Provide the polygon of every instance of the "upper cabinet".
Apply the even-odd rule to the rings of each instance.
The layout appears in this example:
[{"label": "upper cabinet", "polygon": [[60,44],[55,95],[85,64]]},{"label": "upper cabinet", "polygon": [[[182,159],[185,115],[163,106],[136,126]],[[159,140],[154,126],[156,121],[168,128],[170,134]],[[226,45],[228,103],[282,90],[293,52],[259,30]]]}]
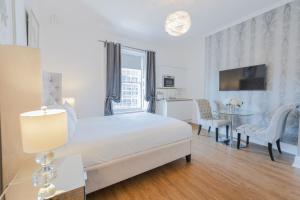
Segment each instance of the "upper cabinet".
[{"label": "upper cabinet", "polygon": [[175,78],[175,88],[181,89],[185,89],[186,85],[186,69],[184,68],[178,67],[174,67],[158,66],[156,70],[156,82],[157,88],[162,88],[163,86],[163,77],[166,76],[171,76]]}]

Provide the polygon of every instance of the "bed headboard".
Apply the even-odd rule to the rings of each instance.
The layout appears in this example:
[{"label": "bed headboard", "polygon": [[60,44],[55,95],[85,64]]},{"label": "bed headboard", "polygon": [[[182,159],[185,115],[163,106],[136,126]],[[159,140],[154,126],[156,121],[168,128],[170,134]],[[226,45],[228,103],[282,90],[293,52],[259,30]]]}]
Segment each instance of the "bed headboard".
[{"label": "bed headboard", "polygon": [[60,73],[55,73],[51,72],[43,71],[43,104],[46,106],[56,104],[61,104],[62,102],[62,74]]}]

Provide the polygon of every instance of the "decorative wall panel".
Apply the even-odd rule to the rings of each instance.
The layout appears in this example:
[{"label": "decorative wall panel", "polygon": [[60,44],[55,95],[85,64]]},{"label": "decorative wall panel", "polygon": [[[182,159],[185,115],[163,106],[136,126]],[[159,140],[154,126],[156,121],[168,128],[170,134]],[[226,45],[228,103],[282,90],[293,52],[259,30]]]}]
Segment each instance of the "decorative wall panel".
[{"label": "decorative wall panel", "polygon": [[[222,31],[206,37],[205,46],[206,44],[206,61],[205,70],[206,74],[205,87],[206,88],[205,95],[208,99],[221,102],[230,97],[237,97],[241,99],[245,102],[245,108],[260,113],[249,119],[241,119],[240,123],[247,122],[255,123],[261,126],[267,126],[271,117],[273,112],[281,105],[291,103],[300,103],[300,0],[297,0],[290,3]],[[249,66],[258,64],[266,64],[268,69],[267,72],[267,91],[219,91],[219,70],[229,69]],[[297,127],[298,129],[297,113],[292,113],[289,117],[287,130],[284,136],[284,141],[293,144],[297,144]]]}]

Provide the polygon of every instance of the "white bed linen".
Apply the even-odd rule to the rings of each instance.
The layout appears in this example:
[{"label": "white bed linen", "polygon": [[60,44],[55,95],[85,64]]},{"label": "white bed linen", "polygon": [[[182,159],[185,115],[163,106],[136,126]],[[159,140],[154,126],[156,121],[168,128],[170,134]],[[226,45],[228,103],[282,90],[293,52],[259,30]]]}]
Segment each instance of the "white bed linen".
[{"label": "white bed linen", "polygon": [[192,137],[192,130],[191,126],[184,122],[175,119],[147,113],[133,113],[131,114],[125,114],[110,116],[93,118],[79,119],[77,123],[75,135],[65,146],[55,151],[57,157],[60,157],[75,154],[81,154],[82,156],[84,167],[87,168],[107,162],[119,158],[137,153],[164,145],[169,144]]}]

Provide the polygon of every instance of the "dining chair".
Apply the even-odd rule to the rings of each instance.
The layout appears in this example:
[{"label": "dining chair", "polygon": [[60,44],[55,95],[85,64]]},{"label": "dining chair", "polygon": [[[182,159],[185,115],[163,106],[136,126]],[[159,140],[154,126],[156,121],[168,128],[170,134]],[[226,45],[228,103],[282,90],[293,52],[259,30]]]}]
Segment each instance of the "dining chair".
[{"label": "dining chair", "polygon": [[236,130],[238,137],[237,144],[237,148],[240,149],[241,139],[241,135],[243,135],[247,136],[247,146],[249,143],[249,137],[254,137],[259,138],[263,140],[268,144],[268,149],[271,160],[274,161],[273,150],[272,150],[274,142],[275,143],[276,143],[278,150],[280,154],[282,153],[280,145],[280,139],[285,130],[287,118],[290,112],[294,110],[298,106],[294,105],[290,104],[291,105],[284,105],[278,108],[273,115],[270,122],[269,126],[266,128],[261,128],[254,125],[250,125],[248,124],[242,125],[236,128]]},{"label": "dining chair", "polygon": [[209,101],[205,99],[193,99],[193,104],[195,115],[194,114],[197,126],[198,124],[198,134],[199,136],[202,129],[202,127],[208,127],[208,131],[210,134],[211,128],[215,128],[216,136],[216,140],[218,143],[219,139],[219,128],[226,126],[226,138],[228,139],[230,121],[226,120],[227,119],[222,119],[212,114],[211,106]]}]

